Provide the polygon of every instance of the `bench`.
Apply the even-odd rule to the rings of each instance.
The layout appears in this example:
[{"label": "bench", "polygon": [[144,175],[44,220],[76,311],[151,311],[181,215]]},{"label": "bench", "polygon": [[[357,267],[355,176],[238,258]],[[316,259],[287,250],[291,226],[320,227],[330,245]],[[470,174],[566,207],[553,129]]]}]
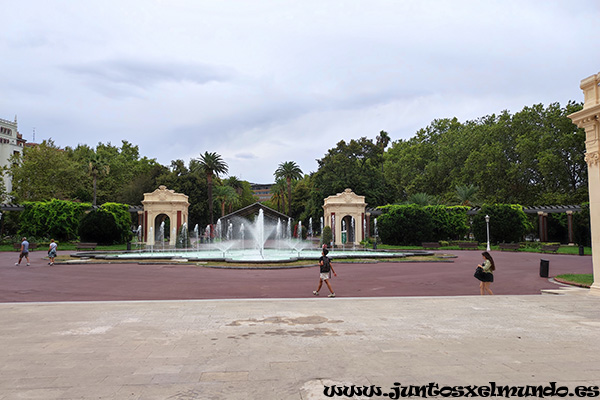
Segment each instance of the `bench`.
[{"label": "bench", "polygon": [[95,250],[96,246],[97,248],[97,243],[93,243],[79,242],[81,243],[76,243],[76,250]]},{"label": "bench", "polygon": [[[17,243],[13,243],[13,246],[16,251],[20,251],[21,247],[21,242]],[[38,244],[36,243],[30,243],[29,248],[30,251],[32,251],[38,247]]]},{"label": "bench", "polygon": [[551,252],[556,253],[559,247],[560,247],[559,243],[558,245],[554,244],[555,245],[542,245],[541,250],[543,252]]},{"label": "bench", "polygon": [[500,243],[499,246],[501,250],[511,250],[515,251],[519,249],[520,247],[520,243]]},{"label": "bench", "polygon": [[441,246],[439,242],[423,242],[422,245],[423,248],[427,249],[440,248]]},{"label": "bench", "polygon": [[458,245],[460,249],[477,249],[479,245],[477,242],[459,242]]}]

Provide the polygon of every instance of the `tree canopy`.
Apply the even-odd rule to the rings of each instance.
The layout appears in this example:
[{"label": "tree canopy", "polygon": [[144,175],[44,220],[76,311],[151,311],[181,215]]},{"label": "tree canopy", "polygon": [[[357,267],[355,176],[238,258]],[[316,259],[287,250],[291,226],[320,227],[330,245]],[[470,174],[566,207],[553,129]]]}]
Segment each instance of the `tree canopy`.
[{"label": "tree canopy", "polygon": [[[294,219],[319,219],[323,214],[323,198],[342,192],[348,188],[365,197],[369,207],[397,204],[446,205],[519,204],[528,206],[558,204],[582,204],[588,200],[587,167],[584,159],[585,145],[585,132],[575,126],[567,116],[581,109],[582,104],[570,102],[562,108],[558,103],[525,107],[514,115],[506,111],[462,122],[455,118],[436,119],[409,138],[391,141],[391,134],[382,129],[373,140],[365,137],[340,141],[317,161],[318,170],[304,175],[295,161],[281,162],[274,174],[277,183],[272,187],[271,207],[288,213]],[[233,176],[221,179],[228,171],[228,165],[219,154],[206,151],[190,161],[174,160],[167,166],[141,155],[137,146],[125,141],[119,146],[100,142],[95,148],[85,145],[61,149],[50,139],[36,146],[26,147],[22,155],[16,154],[11,158],[12,202],[63,200],[92,202],[96,196],[98,204],[109,202],[140,204],[144,193],[153,192],[160,184],[189,196],[189,223],[202,225],[210,223],[215,199],[222,215],[256,202],[249,183]],[[94,179],[97,187],[94,197]]]},{"label": "tree canopy", "polygon": [[566,116],[582,108],[581,104],[570,103],[562,109],[556,102],[546,107],[540,104],[525,108],[512,116],[506,110],[499,115],[485,116],[475,121],[459,122],[456,118],[436,120],[409,139],[395,141],[385,155],[385,173],[394,191],[394,201],[401,202],[413,194],[420,192],[438,196],[448,203],[455,201],[457,187],[478,187],[477,195],[478,201],[491,203],[548,204],[578,204],[587,200],[587,167],[584,160],[585,132],[574,125]]}]

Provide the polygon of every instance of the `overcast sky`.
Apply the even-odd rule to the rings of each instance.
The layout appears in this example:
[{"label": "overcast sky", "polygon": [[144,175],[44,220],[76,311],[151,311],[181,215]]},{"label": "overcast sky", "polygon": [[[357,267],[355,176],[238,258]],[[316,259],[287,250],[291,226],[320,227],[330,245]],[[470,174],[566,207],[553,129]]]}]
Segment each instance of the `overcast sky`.
[{"label": "overcast sky", "polygon": [[512,113],[537,103],[584,101],[579,81],[600,71],[600,1],[501,0],[469,1],[398,0],[340,1],[316,0],[246,0],[232,1],[168,0],[0,0],[0,118],[12,121],[17,114],[19,130],[26,140],[40,142],[51,137],[60,147],[111,142],[119,147],[123,139],[139,146],[141,154],[168,166],[175,158],[188,162],[206,151],[220,153],[229,166],[229,174],[254,183],[272,183],[274,170],[283,161],[295,161],[306,174],[317,170],[317,160],[342,139],[347,141],[365,136],[373,140],[382,129],[388,132],[392,140],[407,139],[436,119],[457,117],[461,122],[507,110]]}]

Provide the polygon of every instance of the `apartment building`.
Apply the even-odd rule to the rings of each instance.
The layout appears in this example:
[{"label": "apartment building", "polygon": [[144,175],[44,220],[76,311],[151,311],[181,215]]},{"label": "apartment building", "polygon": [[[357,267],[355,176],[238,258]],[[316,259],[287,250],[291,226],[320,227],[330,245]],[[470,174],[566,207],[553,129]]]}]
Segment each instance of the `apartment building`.
[{"label": "apartment building", "polygon": [[[5,167],[10,167],[10,159],[13,154],[17,153],[22,154],[26,141],[18,131],[17,124],[17,118],[15,117],[14,121],[5,120],[0,118],[0,166]],[[10,174],[4,173],[3,178],[7,193],[10,193],[12,189],[12,184]]]}]

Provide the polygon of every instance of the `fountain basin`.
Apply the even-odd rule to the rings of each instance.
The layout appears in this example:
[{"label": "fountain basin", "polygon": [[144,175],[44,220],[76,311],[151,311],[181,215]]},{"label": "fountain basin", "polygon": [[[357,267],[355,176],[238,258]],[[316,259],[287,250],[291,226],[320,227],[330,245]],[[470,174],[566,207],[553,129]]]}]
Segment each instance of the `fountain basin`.
[{"label": "fountain basin", "polygon": [[[167,260],[186,259],[190,261],[221,261],[229,263],[283,263],[304,260],[317,261],[321,256],[321,249],[305,249],[301,250],[283,249],[272,249],[268,248],[263,250],[253,249],[231,249],[223,251],[218,249],[196,250],[188,249],[165,251],[134,251],[119,253],[106,253],[94,252],[76,253],[72,256],[81,257],[90,257],[98,259],[130,261],[143,260]],[[385,258],[401,258],[420,255],[432,255],[433,253],[425,251],[393,252],[389,251],[358,250],[331,250],[327,256],[333,261],[356,258],[366,258],[370,259]]]}]

